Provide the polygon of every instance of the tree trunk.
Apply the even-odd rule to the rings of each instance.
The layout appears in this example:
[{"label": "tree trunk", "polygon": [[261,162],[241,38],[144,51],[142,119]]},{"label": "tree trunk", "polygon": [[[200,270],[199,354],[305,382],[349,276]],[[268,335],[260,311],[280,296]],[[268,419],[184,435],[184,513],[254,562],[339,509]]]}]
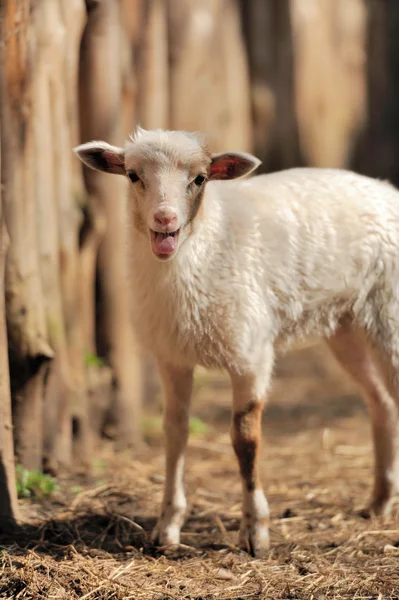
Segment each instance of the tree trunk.
[{"label": "tree trunk", "polygon": [[140,124],[147,129],[158,128],[168,129],[169,119],[168,43],[167,18],[166,4],[165,0],[147,0],[146,15],[142,46],[140,52],[138,78],[139,83],[138,112]]},{"label": "tree trunk", "polygon": [[0,117],[2,125],[1,138],[3,203],[10,242],[6,265],[6,306],[10,359],[11,385],[14,409],[15,447],[18,458],[28,468],[40,468],[42,463],[43,437],[43,386],[48,361],[54,356],[48,342],[39,261],[36,221],[35,184],[36,178],[34,158],[35,141],[32,114],[32,103],[36,61],[36,34],[31,22],[33,3],[28,0],[21,0],[17,11],[16,3],[11,0],[3,0],[1,7],[1,37],[3,41],[3,58],[0,69],[1,85]]},{"label": "tree trunk", "polygon": [[139,92],[139,77],[140,71],[138,63],[139,49],[143,43],[143,39],[145,31],[145,24],[144,20],[145,6],[143,0],[121,0],[121,11],[123,27],[121,33],[123,37],[122,46],[122,121],[125,132],[131,132],[136,123],[138,114]]},{"label": "tree trunk", "polygon": [[292,32],[290,14],[290,0],[253,0],[249,1],[241,0],[243,23],[248,51],[251,79],[251,91],[253,115],[254,154],[263,161],[259,172],[273,171],[303,164],[303,159],[300,152],[295,104],[293,50]]},{"label": "tree trunk", "polygon": [[[73,455],[76,463],[85,469],[89,467],[92,449],[92,442],[89,423],[90,419],[90,411],[86,377],[85,360],[86,349],[84,338],[81,299],[81,285],[79,233],[83,221],[84,187],[81,170],[78,166],[71,150],[79,142],[78,119],[79,115],[78,96],[77,92],[80,42],[86,19],[86,8],[83,0],[71,0],[66,4],[63,0],[59,0],[60,10],[59,19],[65,31],[65,37],[61,52],[57,58],[56,77],[52,88],[53,104],[59,110],[54,115],[53,125],[55,190],[58,201],[57,223],[59,232],[60,287],[62,294],[62,306],[65,329],[67,359],[69,367],[68,390],[68,404],[61,406],[59,422],[62,429],[67,429],[68,437],[72,431],[72,421],[74,425]],[[60,444],[56,455],[62,455],[63,450]],[[93,293],[90,299],[94,306]],[[94,276],[90,285],[94,286]],[[62,127],[56,126],[62,122]]]},{"label": "tree trunk", "polygon": [[[58,223],[59,189],[55,189],[58,177],[61,168],[65,180],[68,170],[63,156],[59,155],[58,151],[62,145],[61,135],[66,126],[64,82],[60,76],[63,61],[65,36],[58,2],[38,4],[31,15],[31,28],[37,31],[37,51],[35,59],[35,78],[33,84],[33,113],[35,177],[39,258],[47,328],[50,343],[55,353],[55,357],[49,367],[44,399],[44,454],[47,468],[57,470],[57,460],[68,466],[71,457],[72,431],[70,409],[70,393],[71,387],[63,310],[61,298],[59,236]],[[66,223],[62,225],[65,229],[70,224]]]},{"label": "tree trunk", "polygon": [[398,68],[399,46],[398,30],[399,24],[399,3],[388,0],[366,0],[365,4],[367,9],[367,41],[366,45],[367,67],[367,120],[363,133],[359,138],[356,151],[352,165],[357,171],[379,178],[386,179],[399,186],[399,108],[399,72]]},{"label": "tree trunk", "polygon": [[292,0],[291,4],[294,38],[294,56],[296,88],[296,107],[301,148],[308,164],[319,167],[343,168],[348,165],[356,135],[365,118],[365,36],[366,14],[363,0],[308,0],[306,10],[301,0]]},{"label": "tree trunk", "polygon": [[178,0],[169,0],[170,104],[170,128],[192,131],[200,131],[204,133],[211,148],[216,152],[237,147],[250,150],[252,134],[249,127],[250,111],[250,100],[248,92],[248,78],[246,58],[239,23],[238,6],[235,0],[204,0],[200,6],[194,1],[182,3]]},{"label": "tree trunk", "polygon": [[235,149],[249,152],[253,150],[253,136],[251,118],[251,102],[248,61],[242,31],[239,6],[238,0],[225,1],[223,12],[218,23],[220,29],[221,45],[221,58],[223,66],[225,91],[223,100],[225,104],[225,113],[223,121],[224,129],[222,136],[224,150]]},{"label": "tree trunk", "polygon": [[[141,364],[135,346],[132,324],[130,294],[128,280],[127,193],[125,178],[108,175],[98,172],[85,170],[85,180],[88,192],[95,200],[92,207],[106,218],[106,230],[99,252],[98,267],[101,301],[100,310],[102,327],[99,342],[102,354],[109,360],[114,376],[114,401],[112,409],[117,425],[117,436],[122,445],[130,445],[138,440],[141,397]],[[122,91],[122,62],[117,62],[121,54],[119,30],[121,22],[120,8],[118,4],[109,0],[89,3],[88,21],[82,41],[80,73],[81,140],[102,139],[121,145],[129,132],[121,131]]]},{"label": "tree trunk", "polygon": [[10,384],[9,377],[9,368],[7,348],[7,336],[5,318],[5,292],[4,279],[6,255],[9,243],[8,235],[5,224],[0,194],[0,531],[7,529],[13,524],[17,514],[17,499],[14,460],[14,450],[12,430]]}]

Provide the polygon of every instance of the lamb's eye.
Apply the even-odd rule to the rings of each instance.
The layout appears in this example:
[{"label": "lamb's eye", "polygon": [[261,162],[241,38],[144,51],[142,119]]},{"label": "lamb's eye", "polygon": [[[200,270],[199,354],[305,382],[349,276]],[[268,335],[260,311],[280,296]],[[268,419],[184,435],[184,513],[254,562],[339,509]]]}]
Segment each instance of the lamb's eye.
[{"label": "lamb's eye", "polygon": [[132,171],[129,171],[128,174],[128,176],[131,182],[134,183],[138,182],[140,178],[139,177],[136,172]]},{"label": "lamb's eye", "polygon": [[194,183],[198,186],[201,186],[204,182],[206,178],[204,175],[199,175],[194,179]]}]

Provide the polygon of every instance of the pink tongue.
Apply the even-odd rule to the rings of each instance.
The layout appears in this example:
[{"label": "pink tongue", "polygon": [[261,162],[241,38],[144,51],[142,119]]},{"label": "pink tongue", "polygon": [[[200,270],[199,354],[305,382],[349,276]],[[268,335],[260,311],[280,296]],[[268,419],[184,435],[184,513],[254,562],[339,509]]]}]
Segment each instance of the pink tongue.
[{"label": "pink tongue", "polygon": [[173,253],[176,248],[177,242],[177,236],[173,236],[161,234],[157,234],[153,240],[153,249],[155,253],[161,255],[161,254],[166,255]]}]

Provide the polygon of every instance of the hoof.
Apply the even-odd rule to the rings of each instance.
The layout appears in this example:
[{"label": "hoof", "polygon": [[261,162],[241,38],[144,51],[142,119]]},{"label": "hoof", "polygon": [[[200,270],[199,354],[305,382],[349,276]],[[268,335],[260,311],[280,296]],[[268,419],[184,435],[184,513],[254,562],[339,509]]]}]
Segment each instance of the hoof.
[{"label": "hoof", "polygon": [[362,512],[362,516],[367,515],[369,516],[364,518],[371,518],[372,516],[383,517],[389,516],[392,511],[394,501],[394,497],[389,498],[381,498],[373,499],[370,503]]},{"label": "hoof", "polygon": [[268,553],[270,547],[269,532],[268,526],[263,523],[258,523],[252,524],[246,523],[241,526],[239,537],[239,544],[240,548],[248,552],[252,556],[256,558],[265,558]]},{"label": "hoof", "polygon": [[180,544],[180,533],[181,527],[184,521],[184,511],[180,510],[176,511],[164,511],[158,521],[152,533],[151,538],[152,542],[156,545],[161,546],[176,544]]},{"label": "hoof", "polygon": [[180,543],[180,528],[173,524],[165,527],[162,527],[157,525],[152,532],[151,539],[154,545],[159,546],[164,546],[178,544]]}]

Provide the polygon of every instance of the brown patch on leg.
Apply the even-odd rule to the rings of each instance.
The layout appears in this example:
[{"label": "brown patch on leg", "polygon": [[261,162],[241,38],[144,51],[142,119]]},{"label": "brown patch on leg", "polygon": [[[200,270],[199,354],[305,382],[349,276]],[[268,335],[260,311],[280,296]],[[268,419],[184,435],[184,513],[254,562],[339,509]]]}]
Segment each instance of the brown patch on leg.
[{"label": "brown patch on leg", "polygon": [[261,422],[262,404],[259,402],[250,402],[243,411],[237,412],[233,417],[232,436],[233,446],[239,462],[240,471],[249,492],[251,492],[259,486],[259,478],[257,464],[261,433]]}]

